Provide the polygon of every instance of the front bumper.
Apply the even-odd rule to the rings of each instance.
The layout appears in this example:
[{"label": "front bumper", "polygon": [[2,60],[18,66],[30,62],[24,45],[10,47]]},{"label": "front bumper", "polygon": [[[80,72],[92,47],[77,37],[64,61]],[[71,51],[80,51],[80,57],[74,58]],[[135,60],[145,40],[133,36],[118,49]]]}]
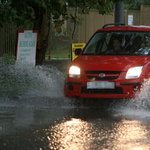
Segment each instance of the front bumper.
[{"label": "front bumper", "polygon": [[142,85],[142,82],[116,82],[116,84],[115,89],[94,89],[90,90],[86,88],[86,82],[74,82],[65,80],[65,85],[64,90],[66,98],[67,97],[88,98],[100,98],[117,99],[130,98],[134,98],[139,91]]}]

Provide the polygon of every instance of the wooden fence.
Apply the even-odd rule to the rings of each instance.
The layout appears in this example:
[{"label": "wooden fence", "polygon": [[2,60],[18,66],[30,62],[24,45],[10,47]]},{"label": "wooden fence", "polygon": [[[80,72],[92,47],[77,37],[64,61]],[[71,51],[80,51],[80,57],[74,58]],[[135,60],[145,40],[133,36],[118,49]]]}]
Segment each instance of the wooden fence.
[{"label": "wooden fence", "polygon": [[[81,27],[80,25],[78,28],[78,41],[81,42],[87,42],[89,39],[97,29],[101,28],[104,24],[110,23],[114,23],[114,12],[113,12],[109,15],[100,15],[97,10],[93,10],[91,11],[90,11],[89,15],[82,15],[82,16],[84,20]],[[139,10],[124,10],[124,22],[127,26],[128,24],[128,15],[133,15],[133,25],[150,25],[150,17],[149,19],[150,13],[150,5],[141,5],[141,9]]]},{"label": "wooden fence", "polygon": [[[63,33],[59,35],[56,34],[54,28],[51,29],[50,35],[49,46],[47,50],[46,56],[48,59],[53,58],[54,54],[55,56],[56,54],[52,52],[57,51],[57,56],[66,55],[68,56],[66,57],[70,57],[71,51],[71,44],[74,43],[86,43],[96,30],[100,28],[105,24],[114,22],[114,12],[113,12],[109,15],[103,15],[99,14],[97,10],[92,10],[88,13],[90,14],[79,15],[79,17],[83,18],[82,25],[76,26],[75,34],[74,35],[72,39],[72,34],[71,34],[74,28],[74,25],[70,21],[66,22],[64,26],[65,30],[69,33],[66,37]],[[17,30],[25,30],[25,28],[23,27],[16,27],[16,25],[12,24],[14,23],[10,24],[5,23],[3,28],[0,31],[0,57],[15,57],[16,46],[17,38]],[[150,5],[141,5],[141,9],[139,10],[124,10],[124,22],[127,26],[128,22],[128,15],[133,15],[133,25],[150,25],[150,20],[148,16],[150,16]],[[68,9],[68,13],[73,14],[75,13],[75,9]]]}]

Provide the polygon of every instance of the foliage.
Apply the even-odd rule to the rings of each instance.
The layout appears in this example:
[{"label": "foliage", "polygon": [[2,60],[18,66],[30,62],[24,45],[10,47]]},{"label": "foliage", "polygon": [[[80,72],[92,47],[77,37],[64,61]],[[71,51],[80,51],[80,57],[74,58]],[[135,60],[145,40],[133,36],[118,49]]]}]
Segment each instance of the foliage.
[{"label": "foliage", "polygon": [[[77,22],[76,21],[79,23],[80,22],[76,20],[79,20],[76,15],[74,16],[70,14],[67,14],[67,7],[69,6],[78,8],[78,13],[82,14],[89,13],[89,10],[92,9],[98,9],[100,14],[103,14],[110,13],[114,7],[114,3],[122,0],[20,0],[1,0],[0,3],[0,10],[1,8],[0,14],[0,18],[1,18],[0,22],[0,26],[2,26],[2,23],[5,22],[14,22],[19,26],[23,24],[28,26],[28,28],[33,27],[35,22],[38,15],[40,15],[35,9],[35,7],[38,7],[43,9],[43,14],[46,9],[50,11],[50,12],[53,16],[53,18],[56,27],[59,27],[63,25],[64,21],[70,18],[73,22]],[[60,17],[61,15],[61,19],[60,21]]]},{"label": "foliage", "polygon": [[150,1],[148,0],[124,0],[124,9],[133,10],[140,10],[140,6],[143,5],[150,5]]}]

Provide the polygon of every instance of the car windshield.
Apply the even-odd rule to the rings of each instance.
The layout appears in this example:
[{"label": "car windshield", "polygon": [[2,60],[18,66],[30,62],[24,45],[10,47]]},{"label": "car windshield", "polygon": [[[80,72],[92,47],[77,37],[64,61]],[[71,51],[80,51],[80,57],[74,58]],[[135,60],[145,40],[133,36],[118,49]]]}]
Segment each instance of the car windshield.
[{"label": "car windshield", "polygon": [[115,31],[117,32],[108,31],[106,32],[99,32],[94,35],[89,42],[85,48],[82,54],[83,55],[133,55],[146,56],[150,54],[150,32],[146,32],[136,31],[137,32],[129,31]]}]

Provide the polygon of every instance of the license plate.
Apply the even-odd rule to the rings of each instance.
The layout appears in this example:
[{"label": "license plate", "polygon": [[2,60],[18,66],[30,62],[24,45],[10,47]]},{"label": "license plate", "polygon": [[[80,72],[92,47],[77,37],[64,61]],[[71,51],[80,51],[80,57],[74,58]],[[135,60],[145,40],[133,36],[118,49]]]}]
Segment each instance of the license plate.
[{"label": "license plate", "polygon": [[95,81],[91,82],[87,82],[87,89],[115,89],[115,82],[103,81]]}]

